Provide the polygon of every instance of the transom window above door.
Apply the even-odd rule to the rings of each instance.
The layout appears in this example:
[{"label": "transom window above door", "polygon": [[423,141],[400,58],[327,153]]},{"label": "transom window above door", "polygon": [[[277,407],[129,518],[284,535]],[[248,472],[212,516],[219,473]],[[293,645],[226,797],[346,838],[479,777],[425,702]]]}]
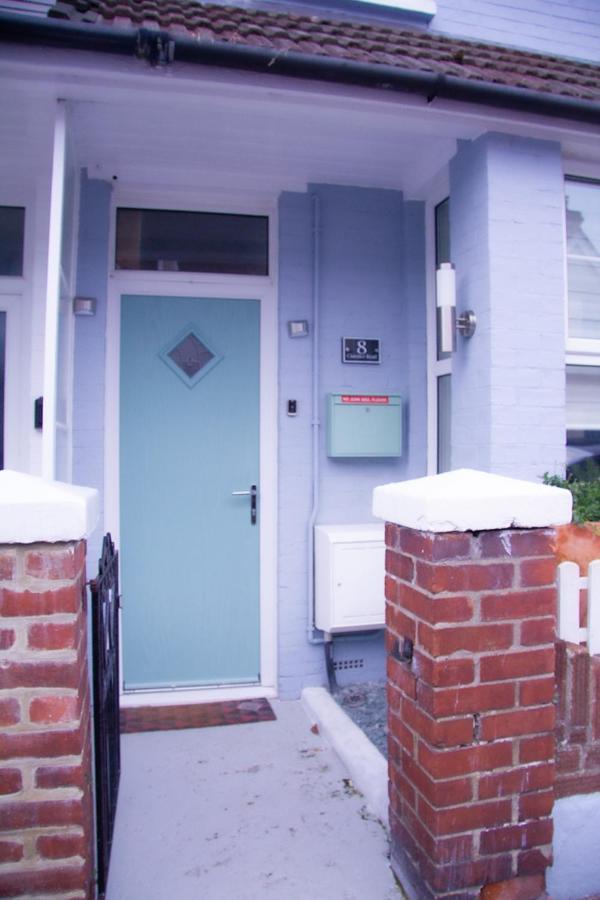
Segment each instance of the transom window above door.
[{"label": "transom window above door", "polygon": [[135,208],[118,208],[117,213],[115,269],[123,270],[212,273],[257,276],[269,275],[268,261],[269,251],[267,216],[248,215]]}]

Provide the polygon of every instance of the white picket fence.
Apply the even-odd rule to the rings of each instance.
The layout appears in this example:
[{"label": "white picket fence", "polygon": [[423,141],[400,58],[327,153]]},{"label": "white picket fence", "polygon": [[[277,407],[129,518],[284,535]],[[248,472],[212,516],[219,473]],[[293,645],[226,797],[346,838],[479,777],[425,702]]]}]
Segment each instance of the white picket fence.
[{"label": "white picket fence", "polygon": [[[577,644],[587,642],[588,651],[590,655],[600,654],[600,559],[590,563],[587,577],[581,577],[578,564],[571,562],[563,562],[558,567],[559,617],[559,638]],[[587,627],[580,627],[580,591],[586,589],[588,593],[587,614]]]}]

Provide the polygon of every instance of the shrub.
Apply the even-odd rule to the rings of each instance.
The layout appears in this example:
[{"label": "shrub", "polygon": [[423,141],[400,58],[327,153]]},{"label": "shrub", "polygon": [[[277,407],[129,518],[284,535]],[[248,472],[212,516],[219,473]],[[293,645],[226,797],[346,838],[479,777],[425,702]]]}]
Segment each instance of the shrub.
[{"label": "shrub", "polygon": [[579,524],[590,521],[596,522],[600,521],[600,479],[589,481],[581,481],[571,477],[563,478],[559,476],[545,473],[543,477],[544,483],[553,486],[565,488],[571,492],[573,499],[573,521]]}]

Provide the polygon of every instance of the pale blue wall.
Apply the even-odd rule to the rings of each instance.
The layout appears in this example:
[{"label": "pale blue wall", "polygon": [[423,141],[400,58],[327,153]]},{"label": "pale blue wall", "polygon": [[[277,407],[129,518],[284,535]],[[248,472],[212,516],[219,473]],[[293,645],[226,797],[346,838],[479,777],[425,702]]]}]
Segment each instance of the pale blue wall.
[{"label": "pale blue wall", "polygon": [[600,3],[595,0],[519,0],[437,0],[438,11],[431,21],[429,30],[474,40],[488,41],[551,54],[555,54],[598,62],[600,58]]},{"label": "pale blue wall", "polygon": [[[320,453],[321,489],[318,523],[358,523],[371,521],[371,495],[375,485],[425,474],[426,464],[426,386],[423,211],[420,203],[404,203],[400,192],[320,185],[311,187],[308,194],[282,194],[279,211],[280,378],[279,587],[279,650],[281,696],[296,696],[305,684],[324,684],[323,648],[310,646],[306,639],[306,579],[307,559],[306,526],[311,500],[310,442],[311,438],[311,340],[287,337],[287,319],[307,318],[313,328],[311,303],[313,262],[311,194],[318,198],[320,211],[321,321]],[[400,459],[330,459],[325,455],[326,394],[342,390],[363,393],[400,392],[406,400],[404,456]],[[340,682],[383,676],[385,662],[381,634],[364,639],[336,639],[336,659],[364,659],[364,668],[340,673]],[[380,366],[354,366],[341,363],[341,339],[343,335],[381,338],[383,359]],[[298,417],[291,419],[286,414],[286,400],[298,399]]]},{"label": "pale blue wall", "polygon": [[[76,317],[75,324],[73,416],[73,483],[96,488],[100,492],[101,518],[104,510],[105,366],[105,344],[108,274],[111,184],[104,181],[89,179],[83,170],[81,180],[80,209],[76,285],[77,295],[97,298],[97,308],[95,317]],[[89,540],[88,560],[92,571],[100,553],[103,528],[101,523]]]},{"label": "pale blue wall", "polygon": [[532,480],[539,479],[545,471],[560,472],[565,461],[564,367],[565,329],[564,314],[563,225],[564,189],[559,145],[552,143],[491,133],[471,143],[462,143],[450,167],[450,203],[452,258],[456,268],[458,310],[474,309],[479,323],[473,339],[458,338],[458,348],[453,360],[452,441],[452,468],[466,466]]},{"label": "pale blue wall", "polygon": [[[322,421],[326,391],[400,392],[407,400],[405,415],[405,454],[401,460],[328,460],[321,440],[321,522],[370,522],[371,489],[380,483],[424,474],[426,465],[426,400],[423,207],[418,203],[403,203],[400,193],[364,189],[316,186],[307,194],[283,194],[280,205],[280,327],[279,620],[280,688],[282,696],[297,696],[303,685],[325,683],[322,647],[311,647],[306,640],[306,527],[311,501],[310,460],[311,441],[310,408],[312,355],[310,339],[290,340],[287,336],[288,318],[311,318],[312,262],[312,193],[319,197],[321,210],[322,320]],[[76,319],[74,421],[74,481],[104,490],[105,333],[111,185],[90,179],[82,177],[77,293],[98,298],[96,317]],[[385,660],[380,633],[336,647],[336,659],[364,659],[364,669],[340,673],[340,682],[383,676]],[[344,366],[340,361],[340,341],[343,334],[381,338],[383,363],[377,367]],[[90,559],[94,561],[100,550],[101,527],[90,543]],[[284,404],[289,397],[298,400],[298,416],[287,417]]]}]

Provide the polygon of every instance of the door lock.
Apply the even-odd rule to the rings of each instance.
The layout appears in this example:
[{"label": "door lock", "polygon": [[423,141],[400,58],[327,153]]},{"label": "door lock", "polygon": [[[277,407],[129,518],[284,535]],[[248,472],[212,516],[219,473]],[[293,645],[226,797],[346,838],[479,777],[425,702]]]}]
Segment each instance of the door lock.
[{"label": "door lock", "polygon": [[233,491],[231,496],[249,496],[250,498],[251,525],[255,525],[257,520],[257,485],[251,485],[250,490],[240,491]]}]

